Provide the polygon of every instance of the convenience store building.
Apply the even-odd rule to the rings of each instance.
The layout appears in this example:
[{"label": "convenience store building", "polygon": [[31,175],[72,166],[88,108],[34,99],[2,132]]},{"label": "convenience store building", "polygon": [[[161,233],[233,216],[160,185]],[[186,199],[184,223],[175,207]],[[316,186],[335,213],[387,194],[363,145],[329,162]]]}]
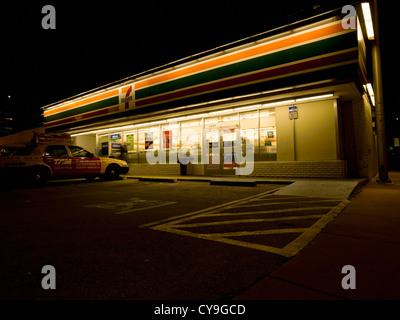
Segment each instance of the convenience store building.
[{"label": "convenience store building", "polygon": [[[374,177],[377,171],[376,135],[374,129],[374,102],[368,75],[369,48],[362,25],[358,19],[356,28],[343,28],[341,14],[332,13],[287,26],[169,64],[53,104],[45,107],[44,115],[46,132],[69,133],[77,144],[100,156],[109,156],[127,160],[132,174],[180,175],[180,159],[190,160],[186,170],[188,175],[236,175],[241,167],[252,168],[244,175],[274,177],[319,177],[323,178]],[[159,159],[157,164],[149,163],[149,159]],[[239,153],[245,161],[238,161]]]}]

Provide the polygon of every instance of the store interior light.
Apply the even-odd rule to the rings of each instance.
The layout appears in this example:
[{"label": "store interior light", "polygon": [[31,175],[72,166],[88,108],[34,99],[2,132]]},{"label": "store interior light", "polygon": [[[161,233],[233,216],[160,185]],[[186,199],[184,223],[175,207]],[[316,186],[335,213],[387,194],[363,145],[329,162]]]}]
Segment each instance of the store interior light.
[{"label": "store interior light", "polygon": [[143,123],[135,125],[135,127],[139,127],[140,125],[140,127],[145,126],[147,126],[151,124],[149,123]]},{"label": "store interior light", "polygon": [[247,114],[239,118],[242,119],[248,119],[257,118],[257,113],[250,113],[252,114]]},{"label": "store interior light", "polygon": [[295,99],[295,102],[300,102],[304,101],[320,99],[325,98],[331,97],[334,95],[332,94],[327,94],[323,95],[310,97],[306,97],[304,98]]},{"label": "store interior light", "polygon": [[114,131],[121,130],[121,127],[115,127],[114,128],[110,128],[107,130],[111,131]]},{"label": "store interior light", "polygon": [[371,11],[369,2],[365,2],[361,3],[364,20],[367,32],[368,39],[370,40],[374,40],[375,36],[374,35],[374,30],[373,26],[372,19]]},{"label": "store interior light", "polygon": [[151,125],[160,124],[168,122],[165,120],[162,120],[158,121],[150,122]]},{"label": "store interior light", "polygon": [[189,119],[196,118],[200,118],[208,116],[208,113],[202,113],[204,114],[192,115],[186,117]]},{"label": "store interior light", "polygon": [[182,127],[190,127],[197,126],[201,125],[201,122],[200,121],[196,121],[194,122],[184,123],[183,122]]},{"label": "store interior light", "polygon": [[174,122],[182,120],[186,120],[188,118],[185,116],[181,117],[173,118],[166,120],[169,122]]},{"label": "store interior light", "polygon": [[126,126],[120,127],[121,130],[130,129],[130,128],[134,128],[134,125],[130,125]]},{"label": "store interior light", "polygon": [[261,105],[264,107],[268,107],[281,105],[290,104],[296,101],[293,98],[292,100],[288,100],[277,102],[269,103]]},{"label": "store interior light", "polygon": [[241,111],[251,109],[257,108],[261,107],[261,104],[257,105],[253,105],[244,107],[236,108],[235,107],[234,111]]},{"label": "store interior light", "polygon": [[235,110],[233,109],[228,109],[226,110],[222,110],[208,113],[210,114],[208,115],[212,115],[226,113],[232,112]]}]

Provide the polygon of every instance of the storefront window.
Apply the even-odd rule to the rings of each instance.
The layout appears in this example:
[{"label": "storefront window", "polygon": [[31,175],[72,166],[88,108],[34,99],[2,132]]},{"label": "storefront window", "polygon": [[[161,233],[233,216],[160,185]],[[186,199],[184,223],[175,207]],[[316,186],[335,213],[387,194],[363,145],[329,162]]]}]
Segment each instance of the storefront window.
[{"label": "storefront window", "polygon": [[129,153],[134,153],[136,150],[136,140],[135,133],[137,132],[125,132],[125,142],[126,152]]},{"label": "storefront window", "polygon": [[147,162],[146,155],[146,151],[152,151],[159,150],[159,144],[160,146],[159,139],[159,128],[157,125],[156,127],[144,128],[138,130],[139,140],[139,163],[145,163]]},{"label": "storefront window", "polygon": [[206,152],[207,162],[207,169],[217,169],[219,168],[220,158],[220,134],[218,129],[214,127],[213,128],[214,124],[211,124],[211,127],[206,127],[205,132],[205,136],[206,142],[204,145],[207,149],[202,152]]},{"label": "storefront window", "polygon": [[264,110],[260,112],[260,152],[261,160],[271,161],[275,161],[277,158],[277,145],[276,128],[275,113],[275,109],[267,109],[269,110]]},{"label": "storefront window", "polygon": [[259,153],[258,130],[258,111],[251,111],[253,112],[241,113],[240,118],[241,131],[242,145],[242,150],[246,150],[247,141],[254,146],[254,154],[257,159]]},{"label": "storefront window", "polygon": [[220,122],[219,117],[214,117],[210,118],[206,118],[205,120],[205,124],[206,128],[210,128],[217,127],[219,122]]},{"label": "storefront window", "polygon": [[210,118],[205,118],[204,123],[205,121],[205,141],[204,145],[207,149],[202,151],[206,153],[207,162],[206,169],[218,169],[220,161],[220,150],[219,152],[220,144],[219,129],[220,117],[212,117]]},{"label": "storefront window", "polygon": [[[178,153],[184,153],[192,163],[199,163],[203,162],[202,152],[206,152],[204,156],[210,159],[207,168],[219,165],[220,155],[224,154],[224,168],[231,169],[236,166],[235,159],[236,145],[240,140],[242,148],[242,156],[246,155],[250,143],[254,148],[254,161],[277,161],[277,146],[275,108],[267,109],[228,114],[212,117],[198,118],[190,117],[190,120],[170,122],[146,127],[139,124],[136,129],[128,128],[119,132],[112,132],[108,133],[106,129],[97,134],[97,147],[96,152],[101,156],[109,156],[123,159],[130,162],[147,163],[146,152],[154,152],[154,156],[158,158],[158,152],[162,152],[162,158],[168,163],[176,163]],[[207,150],[202,150],[203,146]]]},{"label": "storefront window", "polygon": [[226,129],[222,129],[222,133],[223,153],[223,169],[226,170],[232,169],[237,167],[236,158],[237,156],[236,151],[237,153],[236,136],[236,131],[239,129],[233,128],[230,128]]},{"label": "storefront window", "polygon": [[108,156],[109,152],[108,137],[110,135],[106,134],[100,134],[98,137],[98,141],[99,155],[102,156]]},{"label": "storefront window", "polygon": [[238,122],[239,118],[237,114],[231,114],[233,115],[229,115],[221,117],[221,126],[225,128],[237,128],[238,126]]},{"label": "storefront window", "polygon": [[181,152],[185,153],[187,157],[197,157],[190,160],[193,162],[197,160],[197,162],[201,161],[200,157],[201,153],[202,131],[202,122],[199,118],[195,120],[182,122],[181,127]]},{"label": "storefront window", "polygon": [[236,114],[232,114],[221,117],[223,152],[224,156],[223,161],[223,169],[226,170],[232,169],[237,167],[236,160],[237,145],[236,144],[236,133],[239,128],[239,117],[237,113]]},{"label": "storefront window", "polygon": [[162,146],[163,150],[176,151],[180,147],[179,142],[179,123],[173,123],[166,125],[162,125]]},{"label": "storefront window", "polygon": [[111,133],[110,136],[111,146],[111,150],[110,157],[120,157],[121,155],[122,137],[122,132],[118,132],[114,133]]},{"label": "storefront window", "polygon": [[178,159],[177,154],[180,146],[179,139],[180,124],[176,122],[172,123],[165,125],[161,126],[160,139],[160,146],[159,150],[162,154],[158,155],[161,157],[161,161],[166,161],[166,163],[177,163]]}]

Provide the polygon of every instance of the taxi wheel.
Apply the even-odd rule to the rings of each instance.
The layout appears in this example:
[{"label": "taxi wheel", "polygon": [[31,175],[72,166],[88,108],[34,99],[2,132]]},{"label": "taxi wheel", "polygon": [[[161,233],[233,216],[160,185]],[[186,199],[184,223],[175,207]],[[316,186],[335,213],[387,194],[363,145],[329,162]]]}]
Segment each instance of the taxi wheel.
[{"label": "taxi wheel", "polygon": [[105,173],[105,177],[108,179],[118,179],[120,174],[120,170],[118,166],[114,165],[109,165],[111,166],[108,166]]},{"label": "taxi wheel", "polygon": [[32,168],[30,175],[30,182],[34,185],[40,185],[46,183],[49,178],[50,174],[48,170],[49,169],[37,167],[36,168]]}]

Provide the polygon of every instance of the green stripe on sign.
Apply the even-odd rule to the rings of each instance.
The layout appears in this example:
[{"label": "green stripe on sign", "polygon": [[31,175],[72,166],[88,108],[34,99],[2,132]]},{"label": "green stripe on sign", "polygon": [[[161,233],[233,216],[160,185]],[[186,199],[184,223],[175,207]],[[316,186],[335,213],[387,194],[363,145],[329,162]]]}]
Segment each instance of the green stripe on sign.
[{"label": "green stripe on sign", "polygon": [[135,91],[136,100],[153,96],[217,80],[246,73],[297,61],[300,60],[338,51],[357,46],[357,40],[355,31],[311,43],[258,57],[235,63],[178,79],[141,89]]},{"label": "green stripe on sign", "polygon": [[69,110],[45,117],[44,120],[45,122],[49,122],[66,118],[93,111],[101,109],[119,104],[119,98],[120,97],[117,96],[109,98],[99,101],[76,108]]}]

